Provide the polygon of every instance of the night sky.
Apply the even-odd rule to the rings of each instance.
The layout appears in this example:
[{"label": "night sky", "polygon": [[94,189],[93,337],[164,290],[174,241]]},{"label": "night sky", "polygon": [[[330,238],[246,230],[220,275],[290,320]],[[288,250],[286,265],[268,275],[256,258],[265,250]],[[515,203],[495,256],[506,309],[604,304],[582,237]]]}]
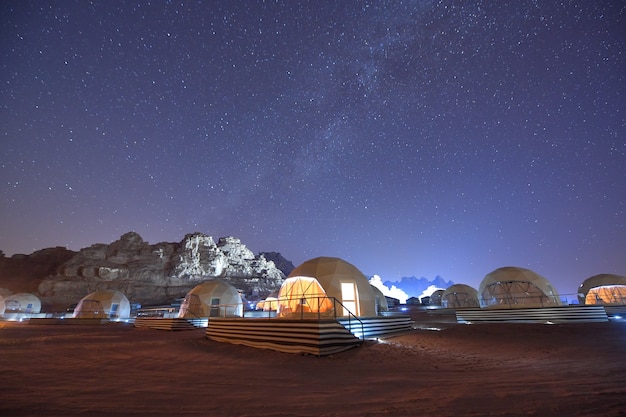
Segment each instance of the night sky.
[{"label": "night sky", "polygon": [[0,248],[8,256],[60,245],[75,250],[97,243],[110,243],[131,229],[149,243],[176,242],[195,230],[215,237],[236,236],[253,251],[277,251],[297,265],[316,256],[335,256],[349,261],[366,274],[393,281],[405,276],[436,277],[477,287],[486,274],[504,265],[529,268],[549,279],[561,294],[574,294],[582,281],[598,273],[626,274],[626,3],[622,1],[278,1],[1,1],[0,166]]}]

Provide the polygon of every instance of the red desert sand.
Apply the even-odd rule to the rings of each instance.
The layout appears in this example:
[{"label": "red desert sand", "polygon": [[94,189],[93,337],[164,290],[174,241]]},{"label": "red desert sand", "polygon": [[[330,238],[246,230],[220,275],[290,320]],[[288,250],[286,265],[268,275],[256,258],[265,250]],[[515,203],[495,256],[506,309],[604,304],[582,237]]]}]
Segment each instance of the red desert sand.
[{"label": "red desert sand", "polygon": [[205,330],[168,331],[134,327],[128,324],[80,325],[40,325],[0,322],[0,416],[248,416],[252,417],[323,416],[626,416],[626,322],[603,323],[546,325],[536,324],[431,324],[441,330],[423,328],[379,342],[369,341],[344,353],[324,357],[290,354],[211,341],[205,337]]}]

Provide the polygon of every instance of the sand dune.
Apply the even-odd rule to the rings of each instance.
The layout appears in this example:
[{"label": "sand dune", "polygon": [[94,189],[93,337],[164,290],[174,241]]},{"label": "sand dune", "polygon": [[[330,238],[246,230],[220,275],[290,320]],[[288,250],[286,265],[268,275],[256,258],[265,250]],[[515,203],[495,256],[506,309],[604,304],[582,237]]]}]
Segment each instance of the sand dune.
[{"label": "sand dune", "polygon": [[458,325],[450,323],[425,326],[442,330],[421,329],[380,342],[370,341],[358,348],[329,357],[293,355],[214,342],[205,338],[203,329],[175,332],[136,328],[126,324],[86,325],[34,325],[0,322],[0,416],[109,416],[113,415],[148,416],[382,416],[432,415],[437,416],[626,416],[626,322],[555,325],[517,324]]}]

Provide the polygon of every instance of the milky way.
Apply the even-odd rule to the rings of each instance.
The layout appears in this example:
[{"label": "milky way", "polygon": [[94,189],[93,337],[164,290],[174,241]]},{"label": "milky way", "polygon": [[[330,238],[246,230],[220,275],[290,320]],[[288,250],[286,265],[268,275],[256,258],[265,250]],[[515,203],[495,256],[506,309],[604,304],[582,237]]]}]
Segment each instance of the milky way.
[{"label": "milky way", "polygon": [[94,243],[110,243],[132,229],[149,242],[178,241],[195,230],[216,237],[234,235],[254,251],[279,251],[296,265],[315,256],[337,256],[351,262],[366,274],[393,281],[403,276],[437,276],[476,287],[488,272],[507,265],[529,268],[549,279],[562,294],[573,294],[584,279],[599,273],[626,274],[626,125],[625,118],[626,30],[624,2],[444,1],[131,2],[85,1],[28,2],[2,1],[1,48],[0,248],[8,255],[61,245],[76,250]]}]

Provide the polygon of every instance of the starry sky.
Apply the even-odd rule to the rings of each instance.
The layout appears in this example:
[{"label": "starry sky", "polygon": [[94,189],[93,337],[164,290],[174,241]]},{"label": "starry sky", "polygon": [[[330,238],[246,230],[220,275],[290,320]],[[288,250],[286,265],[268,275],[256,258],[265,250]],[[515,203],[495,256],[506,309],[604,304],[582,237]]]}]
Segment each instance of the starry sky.
[{"label": "starry sky", "polygon": [[59,245],[76,251],[95,243],[109,243],[134,230],[150,243],[181,241],[185,234],[198,231],[215,237],[236,236],[254,252],[277,251],[297,265],[316,256],[338,256],[355,265],[365,274],[392,281],[408,276],[441,277],[477,288],[484,275],[504,265],[529,268],[550,280],[561,294],[574,294],[582,281],[598,273],[626,274],[626,4],[622,1],[244,1],[40,1],[5,0],[0,3],[1,28],[0,45],[0,249],[8,256]]}]

